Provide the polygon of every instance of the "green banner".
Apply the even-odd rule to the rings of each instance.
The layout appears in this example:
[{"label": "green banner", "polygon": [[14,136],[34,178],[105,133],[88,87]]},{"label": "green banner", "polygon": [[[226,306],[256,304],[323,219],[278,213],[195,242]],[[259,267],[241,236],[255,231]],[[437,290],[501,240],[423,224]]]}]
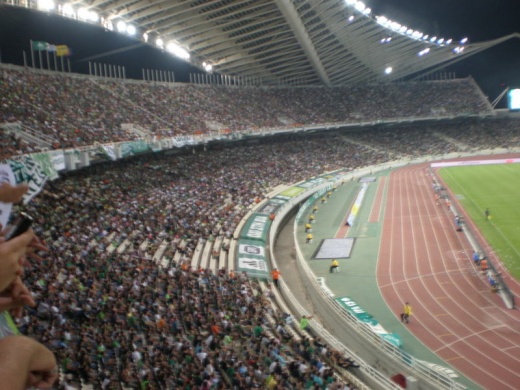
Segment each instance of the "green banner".
[{"label": "green banner", "polygon": [[124,158],[132,155],[133,154],[132,147],[131,143],[122,143],[124,144],[120,144],[121,157]]},{"label": "green banner", "polygon": [[268,238],[269,230],[272,222],[267,215],[256,213],[250,216],[246,222],[242,230],[238,241],[237,256],[237,270],[241,272],[246,272],[248,276],[257,278],[268,279],[269,273],[266,250],[265,249]]},{"label": "green banner", "polygon": [[38,153],[36,154],[32,154],[32,156],[39,164],[45,173],[45,174],[50,180],[54,180],[58,178],[58,173],[55,168],[54,165],[52,157],[49,153]]},{"label": "green banner", "polygon": [[269,215],[273,213],[276,214],[281,207],[288,202],[284,199],[280,199],[272,198],[259,207],[256,212],[260,214]]},{"label": "green banner", "polygon": [[355,317],[361,322],[366,323],[371,329],[375,333],[388,342],[392,344],[397,347],[402,347],[402,342],[401,337],[397,334],[388,332],[380,325],[376,319],[362,309],[358,304],[348,297],[335,298],[335,301],[345,310],[351,314]]},{"label": "green banner", "polygon": [[294,186],[296,187],[291,187],[283,191],[278,195],[281,195],[290,198],[296,197],[298,195],[304,191],[305,191],[305,188]]},{"label": "green banner", "polygon": [[367,313],[356,303],[347,297],[344,297],[335,299],[344,309],[356,317],[360,321],[374,325],[378,323],[371,315]]},{"label": "green banner", "polygon": [[269,271],[266,254],[265,245],[263,242],[255,240],[240,239],[238,240],[237,255],[237,270],[240,272],[246,272],[249,277],[255,278],[268,279],[269,275]]},{"label": "green banner", "polygon": [[255,213],[249,217],[244,226],[240,234],[240,239],[249,239],[260,240],[265,244],[267,241],[267,237],[271,223],[271,220],[266,215]]},{"label": "green banner", "polygon": [[37,51],[45,51],[48,49],[49,45],[47,42],[41,41],[31,41],[32,43],[32,50]]},{"label": "green banner", "polygon": [[314,187],[326,181],[325,179],[319,177],[317,178],[311,179],[297,185],[299,187],[305,188],[309,188]]},{"label": "green banner", "polygon": [[60,150],[50,151],[49,153],[52,164],[55,170],[58,171],[64,170],[66,167],[65,163],[65,159],[63,151]]},{"label": "green banner", "polygon": [[144,140],[141,140],[133,142],[131,144],[133,154],[138,154],[150,151],[151,149],[150,145],[145,141]]},{"label": "green banner", "polygon": [[115,149],[113,145],[101,145],[100,147],[99,145],[98,151],[100,152],[108,158],[113,161],[114,161],[117,159]]}]

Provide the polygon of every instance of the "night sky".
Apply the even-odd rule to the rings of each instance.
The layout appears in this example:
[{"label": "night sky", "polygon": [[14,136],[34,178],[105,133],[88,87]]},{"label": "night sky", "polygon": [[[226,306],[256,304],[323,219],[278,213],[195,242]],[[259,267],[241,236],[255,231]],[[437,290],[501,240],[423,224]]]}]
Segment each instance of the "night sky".
[{"label": "night sky", "polygon": [[[100,28],[53,15],[1,5],[0,10],[0,52],[2,62],[23,65],[23,49],[30,61],[29,40],[40,40],[55,44],[67,44],[74,52],[70,58],[73,72],[88,73],[88,58],[122,48],[128,49],[115,54],[108,55],[90,60],[94,62],[125,66],[127,78],[142,79],[142,68],[170,71],[175,72],[175,81],[189,81],[189,74],[199,70],[151,46],[140,44],[136,41],[116,33],[107,32]],[[373,14],[385,16],[413,29],[419,30],[426,34],[458,40],[467,36],[471,42],[482,42],[520,31],[520,0],[366,0],[365,4],[372,8]],[[456,72],[458,77],[472,76],[492,102],[506,87],[520,87],[520,39],[514,39],[468,58],[446,69],[446,71]],[[506,107],[504,99],[498,107]]]}]

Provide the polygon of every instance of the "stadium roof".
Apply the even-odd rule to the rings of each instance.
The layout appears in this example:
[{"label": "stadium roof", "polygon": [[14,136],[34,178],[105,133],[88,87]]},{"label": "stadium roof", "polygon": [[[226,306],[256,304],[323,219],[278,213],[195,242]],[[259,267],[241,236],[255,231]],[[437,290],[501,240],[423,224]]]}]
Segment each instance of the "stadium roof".
[{"label": "stadium roof", "polygon": [[513,37],[519,37],[518,33],[487,42],[462,44],[445,38],[429,36],[375,14],[360,1],[352,0],[159,0],[84,0],[76,3],[98,13],[114,26],[120,21],[137,27],[141,34],[146,33],[149,44],[154,44],[159,37],[163,43],[174,42],[188,51],[191,62],[202,68],[202,64],[210,64],[213,71],[222,75],[246,77],[268,85],[292,83],[302,85],[341,85],[358,83],[391,81],[418,77],[437,70]]}]

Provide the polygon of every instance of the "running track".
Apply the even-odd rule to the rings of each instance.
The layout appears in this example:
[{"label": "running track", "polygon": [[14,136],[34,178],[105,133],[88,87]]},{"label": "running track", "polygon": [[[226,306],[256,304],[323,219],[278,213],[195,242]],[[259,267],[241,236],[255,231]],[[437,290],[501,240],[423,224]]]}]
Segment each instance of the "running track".
[{"label": "running track", "polygon": [[[379,288],[388,306],[398,318],[405,301],[409,301],[413,309],[413,315],[407,329],[418,339],[441,358],[485,389],[520,389],[520,310],[507,310],[499,295],[491,292],[485,280],[475,269],[471,260],[472,250],[464,234],[455,231],[454,217],[444,205],[435,205],[431,178],[427,173],[428,165],[422,164],[400,169],[392,172],[388,181],[388,193],[385,207],[380,252],[378,259],[377,271]],[[512,290],[519,289],[518,282],[513,282]]]}]

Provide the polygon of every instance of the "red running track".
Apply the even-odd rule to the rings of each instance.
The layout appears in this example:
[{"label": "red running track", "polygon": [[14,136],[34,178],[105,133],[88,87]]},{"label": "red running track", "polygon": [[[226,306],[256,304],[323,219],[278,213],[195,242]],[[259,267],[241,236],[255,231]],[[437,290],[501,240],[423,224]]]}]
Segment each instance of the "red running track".
[{"label": "red running track", "polygon": [[428,174],[428,165],[422,164],[395,170],[390,176],[384,216],[380,252],[378,259],[377,271],[379,288],[389,308],[399,317],[404,302],[409,301],[413,309],[413,315],[407,327],[411,333],[437,355],[463,374],[485,389],[520,389],[520,310],[507,309],[499,295],[491,292],[486,280],[474,267],[471,259],[472,249],[464,234],[455,231],[454,217],[444,205],[435,205],[431,178]]}]

